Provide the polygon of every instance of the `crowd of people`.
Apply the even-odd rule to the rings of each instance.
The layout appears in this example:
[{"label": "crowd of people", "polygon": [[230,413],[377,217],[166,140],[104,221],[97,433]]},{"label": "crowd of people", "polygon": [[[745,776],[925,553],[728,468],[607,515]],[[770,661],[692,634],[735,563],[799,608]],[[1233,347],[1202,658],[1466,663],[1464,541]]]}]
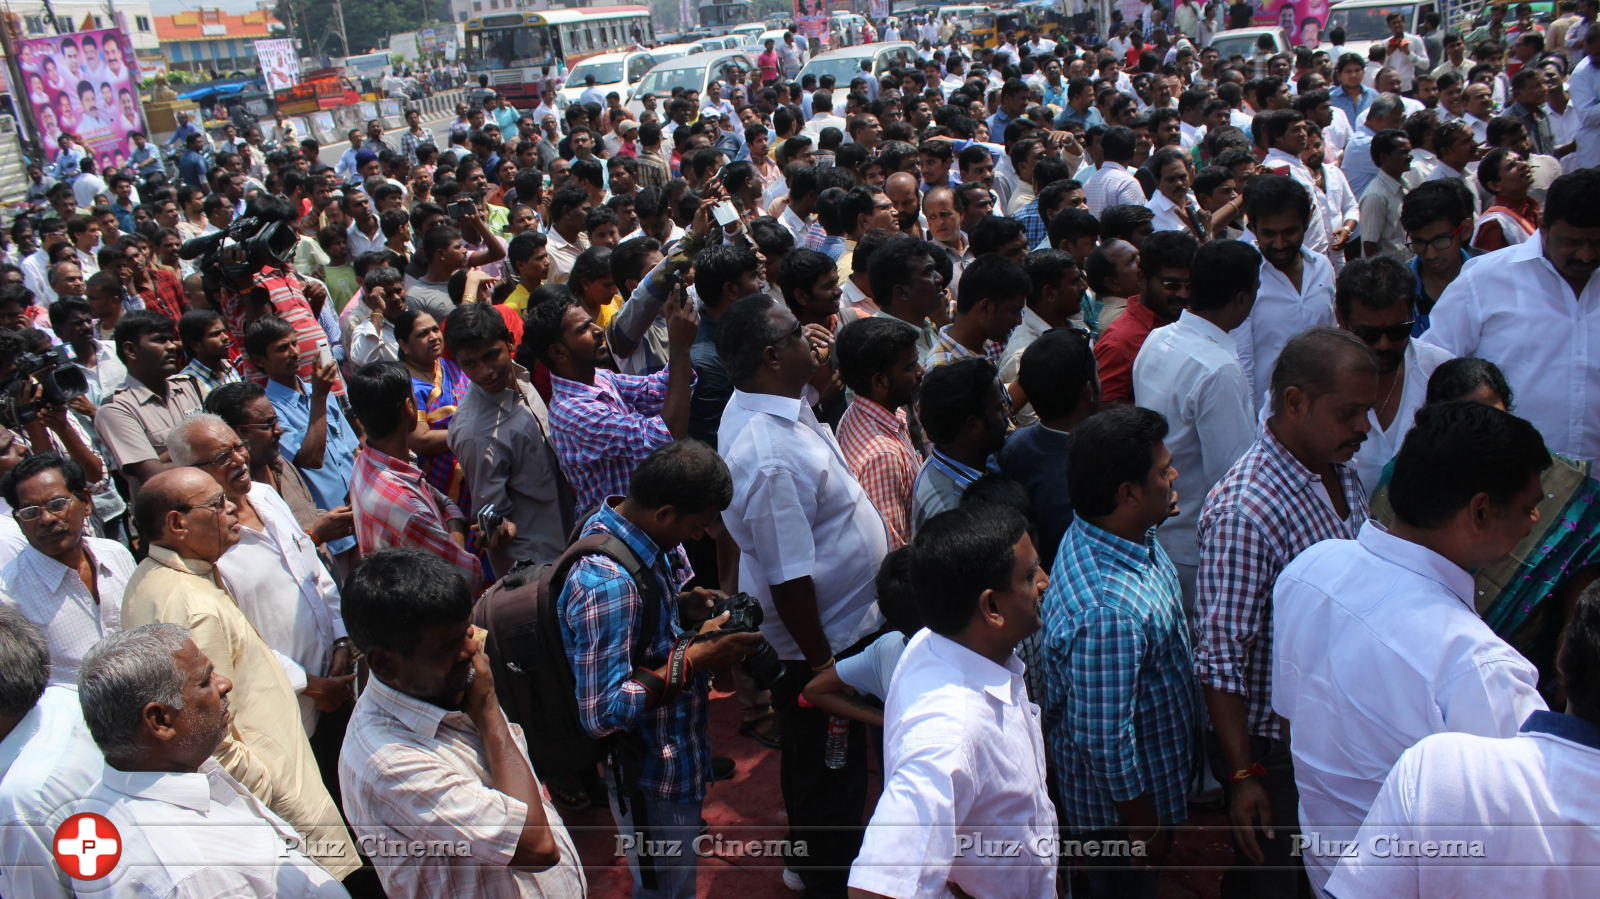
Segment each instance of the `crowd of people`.
[{"label": "crowd of people", "polygon": [[1154,896],[1187,825],[1209,804],[1225,812],[1235,851],[1223,896],[1589,895],[1600,756],[1600,487],[1589,469],[1600,449],[1600,47],[1594,0],[1565,1],[1553,26],[1441,34],[1439,57],[1398,17],[1367,56],[1325,47],[1224,58],[1190,31],[1194,6],[1116,27],[1107,41],[1025,31],[985,49],[919,32],[916,62],[841,82],[766,66],[626,109],[616,94],[522,108],[488,93],[437,135],[413,113],[398,136],[372,121],[329,166],[315,140],[181,165],[178,182],[66,172],[9,226],[0,300],[0,892],[13,896],[70,894],[57,829],[75,812],[98,812],[122,835],[113,891],[155,895],[582,896],[587,878],[562,812],[609,805],[636,896],[694,896],[706,791],[735,772],[709,739],[713,681],[738,709],[740,737],[779,755],[783,884],[812,896]]}]

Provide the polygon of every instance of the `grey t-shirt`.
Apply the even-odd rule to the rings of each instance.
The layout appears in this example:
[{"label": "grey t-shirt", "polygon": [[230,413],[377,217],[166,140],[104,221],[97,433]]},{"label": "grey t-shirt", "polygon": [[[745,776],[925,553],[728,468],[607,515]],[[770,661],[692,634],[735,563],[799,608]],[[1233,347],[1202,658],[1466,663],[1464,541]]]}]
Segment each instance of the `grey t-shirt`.
[{"label": "grey t-shirt", "polygon": [[407,276],[405,280],[408,305],[411,309],[426,312],[442,323],[454,307],[449,295],[447,283],[426,281],[415,277]]}]

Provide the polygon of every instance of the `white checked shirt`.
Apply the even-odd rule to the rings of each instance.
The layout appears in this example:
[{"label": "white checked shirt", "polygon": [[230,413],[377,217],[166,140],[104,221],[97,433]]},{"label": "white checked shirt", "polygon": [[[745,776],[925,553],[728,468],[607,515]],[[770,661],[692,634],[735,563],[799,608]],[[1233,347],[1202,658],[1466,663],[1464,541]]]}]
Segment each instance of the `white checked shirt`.
[{"label": "white checked shirt", "polygon": [[[541,872],[508,868],[529,811],[524,802],[493,788],[482,739],[470,717],[400,693],[373,677],[355,705],[340,757],[339,772],[345,814],[359,840],[379,845],[423,839],[467,844],[466,857],[373,857],[381,884],[391,897],[505,897],[578,899],[585,895],[585,881],[578,855],[558,812],[546,799],[541,802],[561,858],[557,865]],[[513,724],[510,729],[525,756],[528,750],[521,727]]]},{"label": "white checked shirt", "polygon": [[[897,664],[885,704],[884,787],[849,877],[849,886],[888,896],[949,896],[948,882],[972,896],[1038,897],[1055,895],[1057,814],[1045,788],[1045,759],[1040,708],[1028,696],[1021,661],[1014,653],[1003,667],[926,628],[911,638]],[[987,854],[957,845],[962,838],[973,843],[1016,841],[1017,854]]]},{"label": "white checked shirt", "polygon": [[355,259],[364,253],[386,250],[386,239],[380,227],[377,228],[375,234],[370,237],[361,230],[358,223],[352,222],[347,229],[347,235],[349,246],[350,259]]},{"label": "white checked shirt", "polygon": [[554,284],[567,282],[577,258],[587,247],[587,241],[581,233],[576,242],[568,242],[554,227],[546,231],[548,252],[550,263],[550,274],[547,282]]},{"label": "white checked shirt", "polygon": [[1260,285],[1255,303],[1246,321],[1230,333],[1236,342],[1241,365],[1250,381],[1252,398],[1258,411],[1271,381],[1271,374],[1277,358],[1290,339],[1307,329],[1316,326],[1334,326],[1334,273],[1327,256],[1302,247],[1303,267],[1299,289],[1269,261],[1263,259],[1260,269]]},{"label": "white checked shirt", "polygon": [[316,553],[316,547],[296,521],[288,505],[269,484],[253,481],[248,496],[265,529],[259,531],[241,524],[238,543],[224,553],[216,565],[224,583],[246,617],[276,655],[299,699],[302,720],[308,734],[314,731],[318,717],[314,699],[304,694],[308,674],[326,675],[332,659],[332,642],[347,635],[341,618],[339,589]]},{"label": "white checked shirt", "polygon": [[1143,189],[1133,174],[1124,165],[1106,160],[1088,180],[1084,187],[1089,211],[1098,218],[1106,207],[1118,205],[1144,205],[1147,199]]},{"label": "white checked shirt", "polygon": [[725,408],[718,433],[718,447],[731,472],[735,492],[731,504],[723,513],[723,522],[741,550],[739,586],[761,601],[765,616],[761,632],[782,659],[803,659],[801,649],[783,625],[771,597],[771,586],[807,576],[814,581],[820,623],[833,652],[843,651],[876,628],[882,619],[876,608],[874,580],[889,543],[883,520],[853,474],[832,432],[816,420],[811,408],[810,398],[793,398],[735,390]]},{"label": "white checked shirt", "polygon": [[1177,321],[1152,331],[1137,355],[1132,369],[1134,401],[1165,416],[1169,430],[1165,441],[1178,473],[1179,514],[1163,522],[1157,529],[1158,540],[1175,563],[1195,566],[1200,560],[1195,528],[1206,495],[1253,443],[1257,432],[1249,388],[1232,338],[1216,325],[1185,309]]},{"label": "white checked shirt", "polygon": [[50,683],[76,685],[82,658],[98,640],[121,629],[121,608],[124,592],[136,564],[127,549],[113,541],[85,536],[85,549],[95,567],[99,601],[87,588],[78,573],[28,545],[0,574],[6,591],[3,601],[14,607],[44,632],[51,656]]},{"label": "white checked shirt", "polygon": [[110,820],[121,836],[121,858],[101,883],[109,896],[161,896],[176,899],[214,899],[227,896],[278,897],[285,899],[333,899],[348,896],[341,884],[303,852],[307,846],[297,832],[224,770],[214,758],[207,758],[194,773],[122,771],[104,764],[100,781],[74,810],[99,812]]},{"label": "white checked shirt", "polygon": [[[1391,535],[1369,520],[1354,540],[1327,540],[1305,550],[1281,572],[1274,591],[1272,697],[1274,710],[1289,721],[1302,830],[1336,841],[1349,840],[1360,825],[1390,768],[1405,750],[1429,734],[1450,731],[1510,738],[1530,713],[1547,708],[1537,690],[1538,670],[1485,624],[1475,610],[1473,575],[1431,550]],[[1310,851],[1303,856],[1309,877],[1320,890],[1338,860],[1337,854]]]},{"label": "white checked shirt", "polygon": [[1458,356],[1480,356],[1500,366],[1518,398],[1517,413],[1536,425],[1551,450],[1577,460],[1600,460],[1600,420],[1595,411],[1600,404],[1600,275],[1591,275],[1581,294],[1577,294],[1543,254],[1542,230],[1523,243],[1468,260],[1459,276],[1446,288],[1432,312],[1427,341]]}]

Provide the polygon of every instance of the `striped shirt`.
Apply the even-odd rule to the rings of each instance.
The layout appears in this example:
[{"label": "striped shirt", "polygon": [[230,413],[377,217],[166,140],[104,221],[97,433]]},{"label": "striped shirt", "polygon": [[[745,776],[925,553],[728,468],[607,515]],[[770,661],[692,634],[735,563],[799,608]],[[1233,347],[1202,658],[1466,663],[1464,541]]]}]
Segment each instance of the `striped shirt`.
[{"label": "striped shirt", "polygon": [[1271,710],[1272,592],[1279,574],[1302,550],[1325,539],[1354,539],[1368,516],[1367,499],[1352,464],[1334,465],[1349,508],[1348,518],[1339,520],[1323,481],[1290,453],[1265,425],[1256,441],[1206,497],[1198,524],[1200,562],[1197,576],[1195,670],[1202,686],[1243,696],[1247,704],[1246,723],[1251,734],[1282,740],[1282,726]]},{"label": "striped shirt", "polygon": [[668,368],[647,376],[620,374],[598,369],[591,385],[551,375],[552,395],[549,409],[551,442],[561,467],[575,492],[577,512],[586,514],[609,496],[625,495],[634,470],[649,453],[673,439],[661,415],[667,394]]},{"label": "striped shirt", "polygon": [[[630,655],[641,620],[643,597],[636,583],[609,556],[589,555],[574,564],[557,601],[563,643],[575,677],[579,715],[585,729],[597,739],[618,732],[633,732],[644,746],[637,785],[652,798],[676,802],[697,802],[704,797],[711,767],[707,712],[709,677],[697,673],[694,684],[671,701],[648,709],[648,693],[631,675],[635,665]],[[654,634],[644,641],[644,664],[650,668],[661,664],[687,630],[680,624],[676,595],[694,574],[679,549],[664,552],[642,531],[607,504],[584,526],[583,535],[606,533],[622,539],[657,579],[661,605]]]},{"label": "striped shirt", "polygon": [[241,381],[241,377],[236,368],[224,359],[219,369],[210,369],[197,359],[193,359],[179,373],[192,377],[200,389],[202,398],[208,395],[213,390],[224,385]]},{"label": "striped shirt", "polygon": [[983,472],[968,466],[948,456],[935,447],[921,467],[913,486],[912,511],[912,527],[913,531],[933,516],[956,507],[966,487],[982,476]]},{"label": "striped shirt", "polygon": [[1195,744],[1197,717],[1189,638],[1176,569],[1149,529],[1140,543],[1132,543],[1077,517],[1060,544],[1043,601],[1039,683],[1047,746],[1057,776],[1062,821],[1067,831],[1079,833],[1124,823],[1115,804],[1148,793],[1164,826],[1186,820],[1186,788]]},{"label": "striped shirt", "polygon": [[459,508],[425,480],[422,470],[410,461],[397,459],[364,445],[356,457],[351,479],[351,502],[355,535],[362,553],[368,554],[385,547],[418,549],[441,558],[455,566],[476,594],[482,580],[481,566],[475,556],[449,538],[449,520],[465,518]]},{"label": "striped shirt", "polygon": [[836,437],[847,464],[882,517],[888,531],[890,552],[910,542],[913,488],[922,461],[911,440],[906,409],[891,410],[858,394],[840,419]]}]

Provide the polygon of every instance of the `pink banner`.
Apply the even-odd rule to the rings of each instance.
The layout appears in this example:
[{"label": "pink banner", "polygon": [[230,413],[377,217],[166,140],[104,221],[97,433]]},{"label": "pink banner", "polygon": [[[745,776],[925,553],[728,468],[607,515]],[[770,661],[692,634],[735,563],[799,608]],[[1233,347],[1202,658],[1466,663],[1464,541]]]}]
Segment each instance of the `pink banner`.
[{"label": "pink banner", "polygon": [[125,167],[132,146],[128,134],[146,128],[139,96],[137,61],[128,38],[118,29],[107,29],[19,41],[18,52],[27,101],[40,128],[46,159],[52,161],[59,151],[58,138],[63,131],[76,135],[104,172]]},{"label": "pink banner", "polygon": [[794,13],[797,32],[803,37],[816,39],[826,48],[828,42],[829,0],[794,0]]}]

